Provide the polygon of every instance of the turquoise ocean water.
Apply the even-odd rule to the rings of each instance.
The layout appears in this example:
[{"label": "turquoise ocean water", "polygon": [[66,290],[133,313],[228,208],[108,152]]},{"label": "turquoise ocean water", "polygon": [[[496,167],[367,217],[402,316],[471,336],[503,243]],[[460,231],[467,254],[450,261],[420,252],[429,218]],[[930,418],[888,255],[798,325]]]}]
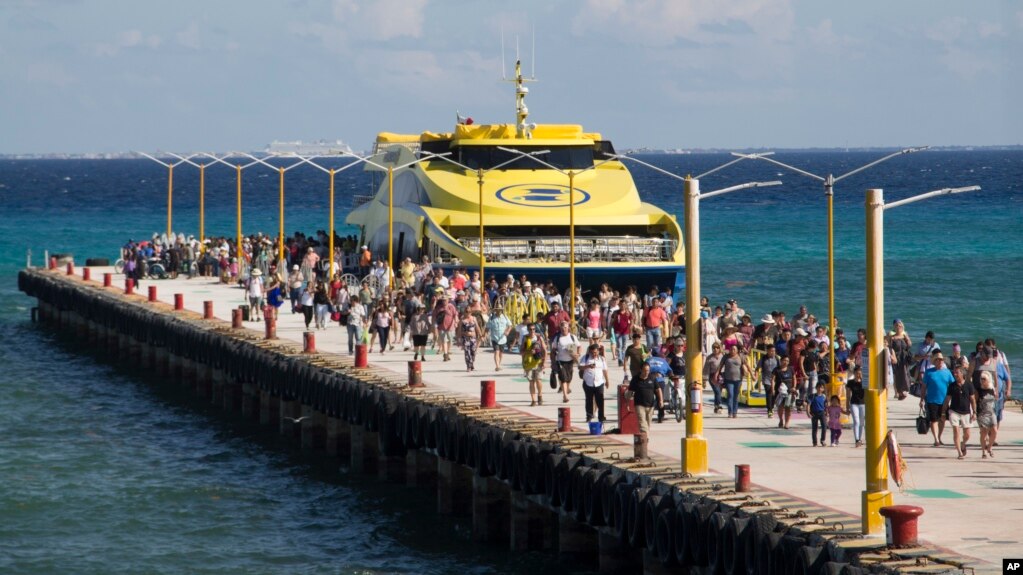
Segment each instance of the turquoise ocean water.
[{"label": "turquoise ocean water", "polygon": [[[238,424],[174,391],[160,388],[143,373],[110,365],[97,356],[29,323],[30,300],[16,291],[16,275],[31,248],[35,265],[42,265],[42,251],[74,253],[80,264],[87,257],[113,257],[125,239],[146,237],[165,226],[166,170],[145,161],[0,161],[0,361],[0,573],[109,572],[328,573],[520,573],[573,571],[547,556],[472,545],[467,523],[436,517],[432,498],[344,473],[290,451],[269,431]],[[835,189],[837,316],[847,330],[864,323],[864,189],[881,186],[888,201],[947,186],[982,185],[984,191],[921,202],[885,214],[886,322],[900,316],[916,341],[930,328],[944,345],[994,337],[1016,367],[1023,355],[1023,152],[925,152],[902,157],[843,181]],[[826,207],[820,184],[762,163],[744,162],[701,181],[704,192],[751,180],[784,180],[785,186],[746,191],[707,200],[702,204],[703,291],[715,304],[734,296],[755,317],[776,308],[792,313],[803,302],[820,318],[827,314]],[[318,170],[297,168],[288,174],[286,229],[310,232],[327,227],[327,180]],[[245,172],[245,232],[277,230],[277,176],[269,170]],[[234,172],[215,166],[207,171],[207,234],[234,234]],[[776,158],[816,173],[842,173],[878,157],[876,153],[779,153]],[[197,234],[198,177],[195,169],[175,172],[175,229]],[[642,197],[681,216],[681,187],[673,180],[633,167]],[[729,160],[725,155],[643,156],[671,172],[698,174]],[[370,193],[370,178],[353,170],[337,178],[339,223],[356,193]]]}]

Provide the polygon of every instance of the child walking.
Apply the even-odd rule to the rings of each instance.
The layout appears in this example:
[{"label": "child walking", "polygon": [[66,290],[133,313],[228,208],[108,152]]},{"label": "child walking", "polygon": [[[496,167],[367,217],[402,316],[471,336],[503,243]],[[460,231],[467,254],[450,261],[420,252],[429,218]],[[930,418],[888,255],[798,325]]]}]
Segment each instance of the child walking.
[{"label": "child walking", "polygon": [[[811,430],[812,441],[814,446],[825,446],[826,426],[825,418],[827,413],[827,396],[824,392],[824,384],[819,382],[816,386],[816,393],[809,398],[805,405],[806,415],[810,418],[812,423]],[[818,444],[818,428],[820,440]]]},{"label": "child walking", "polygon": [[841,419],[843,412],[838,395],[832,395],[830,399],[830,404],[827,409],[828,421],[828,426],[830,430],[830,445],[834,447],[839,444],[839,439],[842,433],[842,424]]}]

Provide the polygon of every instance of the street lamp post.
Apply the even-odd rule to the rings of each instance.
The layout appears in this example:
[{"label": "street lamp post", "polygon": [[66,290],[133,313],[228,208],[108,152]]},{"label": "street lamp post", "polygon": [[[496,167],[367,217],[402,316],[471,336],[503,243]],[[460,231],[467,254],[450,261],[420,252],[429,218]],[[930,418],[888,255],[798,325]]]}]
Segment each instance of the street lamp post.
[{"label": "street lamp post", "polygon": [[[699,178],[725,168],[746,158],[736,159],[702,174],[696,178],[680,176],[648,163],[629,156],[607,154],[611,157],[636,163],[684,183],[684,236],[686,287],[686,380],[695,397],[697,391],[702,392],[702,380],[703,362],[699,305],[701,294],[699,211],[700,200],[744,189],[780,185],[781,181],[751,182],[701,194],[699,187]],[[707,473],[709,468],[708,448],[707,441],[703,434],[703,417],[700,401],[694,397],[689,401],[689,413],[686,419],[686,435],[681,441],[682,463],[683,471],[694,475]]]},{"label": "street lamp post", "polygon": [[[918,152],[928,149],[928,145],[922,147],[906,148],[873,161],[836,177],[830,173],[826,176],[821,176],[784,163],[769,157],[773,152],[750,154],[735,153],[731,155],[746,159],[761,159],[799,174],[822,182],[827,200],[827,249],[828,271],[828,293],[829,307],[828,336],[834,346],[835,331],[837,329],[835,307],[834,246],[834,221],[833,212],[834,184],[841,180],[870,168],[897,156]],[[830,364],[830,374],[836,374],[835,353],[831,352],[829,356]]]},{"label": "street lamp post", "polygon": [[884,353],[884,319],[883,216],[886,210],[933,197],[979,190],[980,185],[956,188],[945,188],[885,204],[882,189],[868,189],[866,193],[866,262],[867,334],[867,359],[864,371],[865,381],[865,394],[866,488],[863,492],[861,502],[862,534],[881,534],[885,528],[884,520],[879,513],[881,508],[892,504],[892,495],[888,488],[889,469],[886,457],[886,441],[888,432],[887,415],[887,392],[882,378],[887,368],[886,357]]},{"label": "street lamp post", "polygon": [[186,163],[199,169],[199,233],[200,253],[205,253],[204,234],[204,224],[205,216],[204,212],[205,202],[205,164],[192,162],[190,158],[194,156],[184,157],[174,153],[169,154],[179,159],[181,163]]}]

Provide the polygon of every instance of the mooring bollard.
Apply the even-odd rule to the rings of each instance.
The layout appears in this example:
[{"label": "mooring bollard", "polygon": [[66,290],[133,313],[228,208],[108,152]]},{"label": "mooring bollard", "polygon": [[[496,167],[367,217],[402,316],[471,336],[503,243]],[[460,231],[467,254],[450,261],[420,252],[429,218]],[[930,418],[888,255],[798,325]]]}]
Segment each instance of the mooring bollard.
[{"label": "mooring bollard", "polygon": [[232,329],[241,329],[243,326],[243,318],[242,311],[240,308],[232,309]]},{"label": "mooring bollard", "polygon": [[887,542],[888,546],[905,547],[918,546],[918,518],[925,511],[921,507],[909,505],[894,505],[880,508],[879,513],[886,518],[886,530]]},{"label": "mooring bollard", "polygon": [[268,340],[277,339],[276,332],[276,323],[272,311],[268,312],[264,307],[265,337]]},{"label": "mooring bollard", "polygon": [[480,382],[481,392],[481,407],[486,408],[492,408],[496,407],[496,382],[493,380],[483,380]]},{"label": "mooring bollard", "polygon": [[360,343],[355,345],[355,368],[368,368],[368,344]]},{"label": "mooring bollard", "polygon": [[412,388],[417,388],[425,386],[422,381],[422,366],[421,361],[416,360],[414,361],[408,361],[408,386]]},{"label": "mooring bollard", "polygon": [[638,433],[634,435],[634,458],[638,460],[644,460],[649,459],[648,452],[649,437],[648,437],[647,433]]},{"label": "mooring bollard", "polygon": [[174,309],[180,311],[184,309],[183,294],[178,293],[174,295]]},{"label": "mooring bollard", "polygon": [[72,262],[68,262],[66,265],[66,275],[70,275],[68,276],[74,275],[74,266]]},{"label": "mooring bollard", "polygon": [[106,287],[111,287],[112,285],[112,280],[113,274],[111,273],[104,273],[103,276],[103,286]]},{"label": "mooring bollard", "polygon": [[309,331],[303,332],[303,353],[312,354],[317,353],[316,347],[315,336],[315,332]]},{"label": "mooring bollard", "polygon": [[748,492],[750,489],[750,466],[747,464],[737,464],[735,467],[735,490],[737,493],[744,492]]},{"label": "mooring bollard", "polygon": [[204,310],[204,316],[203,314],[204,319],[209,320],[214,319],[213,306],[213,301],[207,300],[203,302]]},{"label": "mooring bollard", "polygon": [[57,267],[57,258],[55,257],[50,257],[49,262],[49,269],[54,271]]},{"label": "mooring bollard", "polygon": [[567,432],[571,431],[571,409],[568,407],[559,407],[558,410],[557,426],[559,432]]},{"label": "mooring bollard", "polygon": [[158,300],[157,295],[157,286],[151,284],[148,288],[148,302],[155,302]]},{"label": "mooring bollard", "polygon": [[91,279],[91,272],[90,268],[86,267],[83,267],[82,270],[83,281],[90,281]]},{"label": "mooring bollard", "polygon": [[134,280],[131,278],[125,278],[125,286],[124,290],[125,294],[130,295],[134,294]]}]

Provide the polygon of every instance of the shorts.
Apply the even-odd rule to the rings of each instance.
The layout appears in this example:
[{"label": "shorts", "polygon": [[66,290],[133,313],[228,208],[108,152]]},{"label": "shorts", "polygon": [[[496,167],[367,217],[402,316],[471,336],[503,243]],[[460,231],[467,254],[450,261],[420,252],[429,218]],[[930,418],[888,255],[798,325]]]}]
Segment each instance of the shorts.
[{"label": "shorts", "polygon": [[929,423],[939,422],[943,419],[942,414],[942,404],[926,403],[925,406],[926,407],[927,419]]},{"label": "shorts", "polygon": [[428,335],[412,335],[412,341],[414,346],[419,347],[424,347],[427,343]]},{"label": "shorts", "polygon": [[599,328],[594,328],[586,327],[586,335],[587,339],[590,339],[601,336],[602,330]]},{"label": "shorts", "polygon": [[778,394],[778,395],[775,401],[776,407],[782,408],[780,407],[790,408],[794,407],[796,398],[794,394],[786,393]]},{"label": "shorts", "polygon": [[524,370],[524,375],[527,381],[541,381],[543,369],[542,365],[537,367],[532,369]]},{"label": "shorts", "polygon": [[491,339],[490,342],[491,348],[495,350],[495,351],[500,350],[498,349],[503,350],[505,346],[506,345],[501,343],[497,340]]},{"label": "shorts", "polygon": [[456,332],[454,330],[450,330],[438,329],[437,333],[438,335],[439,343],[451,343],[454,341]]},{"label": "shorts", "polygon": [[961,414],[950,409],[948,412],[948,418],[949,422],[952,427],[967,428],[973,427],[969,414]]},{"label": "shorts", "polygon": [[251,297],[251,296],[247,299],[249,300],[250,308],[258,309],[261,310],[264,306],[264,297]]}]

